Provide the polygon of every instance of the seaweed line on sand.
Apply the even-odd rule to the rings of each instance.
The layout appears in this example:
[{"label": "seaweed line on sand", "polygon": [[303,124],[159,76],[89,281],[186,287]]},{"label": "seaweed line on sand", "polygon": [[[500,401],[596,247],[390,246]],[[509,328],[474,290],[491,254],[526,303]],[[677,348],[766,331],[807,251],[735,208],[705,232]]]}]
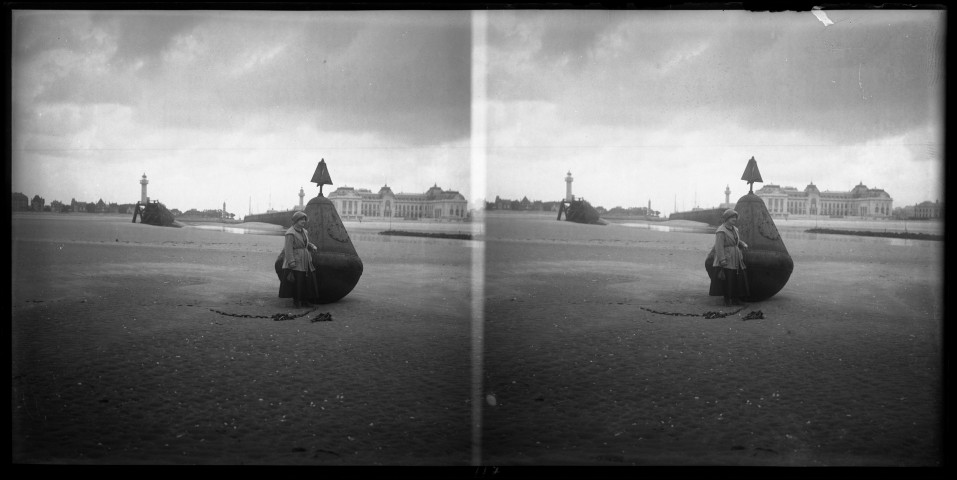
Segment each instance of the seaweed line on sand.
[{"label": "seaweed line on sand", "polygon": [[657,314],[673,316],[703,317],[707,319],[723,318],[729,316],[734,315],[745,309],[746,305],[736,310],[730,312],[710,311],[701,314],[693,313],[665,312],[653,310],[642,306],[638,305],[639,308],[646,311]]},{"label": "seaweed line on sand", "polygon": [[[281,313],[277,313],[270,316],[260,315],[236,314],[224,312],[210,308],[209,310],[215,313],[226,316],[241,318],[250,318],[271,319],[275,321],[291,320],[305,316],[317,310],[318,306],[300,314]],[[327,313],[319,315],[325,321],[331,321],[331,315]]]}]

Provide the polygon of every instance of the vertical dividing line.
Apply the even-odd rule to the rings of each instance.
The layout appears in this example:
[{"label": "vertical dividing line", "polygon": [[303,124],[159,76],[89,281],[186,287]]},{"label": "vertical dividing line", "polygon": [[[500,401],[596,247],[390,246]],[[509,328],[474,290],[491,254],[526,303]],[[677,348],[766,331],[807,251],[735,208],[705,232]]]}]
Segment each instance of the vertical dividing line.
[{"label": "vertical dividing line", "polygon": [[[471,15],[472,23],[471,92],[471,144],[470,152],[471,168],[470,172],[472,198],[477,214],[472,226],[474,239],[477,233],[484,236],[484,212],[486,192],[487,124],[487,39],[488,15],[486,11],[473,11]],[[475,465],[482,465],[482,430],[483,386],[484,329],[485,239],[473,243],[471,262],[471,411],[472,456],[471,463]]]}]

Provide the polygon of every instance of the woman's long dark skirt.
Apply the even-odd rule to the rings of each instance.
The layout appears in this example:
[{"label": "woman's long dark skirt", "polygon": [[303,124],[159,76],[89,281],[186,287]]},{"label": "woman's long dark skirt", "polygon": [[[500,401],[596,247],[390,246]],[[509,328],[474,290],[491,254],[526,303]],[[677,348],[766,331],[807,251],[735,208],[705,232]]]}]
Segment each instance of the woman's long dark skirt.
[{"label": "woman's long dark skirt", "polygon": [[[716,271],[712,281],[709,293],[713,296],[723,295],[725,299],[744,298],[750,296],[749,284],[746,270],[739,270],[722,268]],[[725,275],[725,279],[723,281],[717,278],[717,271],[723,271]]]},{"label": "woman's long dark skirt", "polygon": [[[279,294],[279,298],[292,298],[297,301],[307,301],[319,297],[318,282],[316,278],[315,271],[310,272],[306,272],[287,269],[283,269],[281,279]],[[295,280],[290,282],[287,275],[291,272]]]}]

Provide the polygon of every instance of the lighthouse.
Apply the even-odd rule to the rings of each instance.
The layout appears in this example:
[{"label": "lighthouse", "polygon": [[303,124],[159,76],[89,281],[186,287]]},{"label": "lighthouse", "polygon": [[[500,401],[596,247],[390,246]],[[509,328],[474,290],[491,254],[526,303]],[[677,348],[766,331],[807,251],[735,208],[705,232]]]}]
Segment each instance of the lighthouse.
[{"label": "lighthouse", "polygon": [[145,174],[145,172],[140,180],[141,188],[141,203],[146,204],[148,203],[149,199],[147,195],[147,184],[149,183]]},{"label": "lighthouse", "polygon": [[299,194],[298,193],[300,200],[298,207],[299,212],[304,210],[304,202],[303,204],[305,194],[303,188],[301,187]]},{"label": "lighthouse", "polygon": [[565,201],[570,202],[574,200],[574,197],[572,193],[572,186],[573,178],[569,170],[565,178],[566,186],[566,192]]}]

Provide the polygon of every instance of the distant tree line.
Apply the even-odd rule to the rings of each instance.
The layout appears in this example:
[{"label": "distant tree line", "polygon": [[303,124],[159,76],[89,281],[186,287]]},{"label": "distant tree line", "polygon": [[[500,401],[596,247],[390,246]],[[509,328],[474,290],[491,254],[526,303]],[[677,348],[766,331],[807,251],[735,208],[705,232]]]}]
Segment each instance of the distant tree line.
[{"label": "distant tree line", "polygon": [[[498,196],[496,196],[494,201],[486,201],[485,210],[492,210],[535,211],[551,211],[558,212],[561,202],[557,201],[543,202],[538,200],[530,201],[527,197],[523,197],[522,200],[515,200],[503,199]],[[601,215],[642,216],[660,216],[660,211],[650,210],[646,207],[638,207],[624,208],[617,206],[609,210],[601,206],[595,206],[596,211]]]}]

